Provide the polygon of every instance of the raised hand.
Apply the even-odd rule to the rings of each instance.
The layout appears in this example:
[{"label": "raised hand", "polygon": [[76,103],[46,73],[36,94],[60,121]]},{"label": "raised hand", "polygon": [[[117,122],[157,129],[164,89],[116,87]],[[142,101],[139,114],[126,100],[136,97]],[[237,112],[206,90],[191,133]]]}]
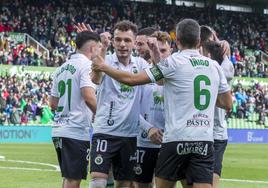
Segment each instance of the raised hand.
[{"label": "raised hand", "polygon": [[90,25],[89,24],[81,23],[76,24],[78,25],[74,25],[74,26],[79,34],[81,32],[83,31],[87,31],[94,32]]},{"label": "raised hand", "polygon": [[98,72],[102,72],[104,70],[105,66],[109,66],[106,64],[105,63],[105,62],[102,56],[101,58],[101,55],[97,55],[96,57],[92,59],[92,65],[91,67],[93,71]]},{"label": "raised hand", "polygon": [[160,60],[160,51],[158,46],[158,42],[156,38],[154,37],[148,37],[147,44],[152,53],[151,52],[152,59],[154,63],[158,63]]},{"label": "raised hand", "polygon": [[103,48],[107,49],[110,45],[111,43],[111,34],[108,32],[103,32],[105,33],[101,33],[100,36]]},{"label": "raised hand", "polygon": [[222,47],[224,52],[223,56],[227,56],[229,58],[231,56],[231,52],[229,43],[225,40],[221,40],[223,41],[220,41],[221,49]]}]

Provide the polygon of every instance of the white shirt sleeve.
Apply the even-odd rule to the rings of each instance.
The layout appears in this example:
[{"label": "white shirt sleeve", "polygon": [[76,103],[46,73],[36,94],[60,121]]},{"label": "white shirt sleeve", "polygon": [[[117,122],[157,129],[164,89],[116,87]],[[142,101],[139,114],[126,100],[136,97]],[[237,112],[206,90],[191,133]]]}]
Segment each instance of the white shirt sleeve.
[{"label": "white shirt sleeve", "polygon": [[91,88],[96,89],[96,85],[92,82],[90,77],[91,69],[91,62],[90,64],[88,63],[87,62],[86,66],[85,66],[81,69],[80,76],[80,88],[87,87],[93,87]]},{"label": "white shirt sleeve", "polygon": [[222,63],[221,66],[223,70],[225,76],[228,82],[232,80],[234,76],[234,68],[232,63],[228,58],[227,56]]},{"label": "white shirt sleeve", "polygon": [[154,127],[154,126],[144,119],[142,115],[140,115],[139,118],[140,125],[142,129],[146,131],[148,134],[148,132],[150,129],[150,128]]},{"label": "white shirt sleeve", "polygon": [[222,69],[219,65],[215,63],[218,70],[219,76],[219,83],[220,81],[219,87],[218,94],[220,94],[228,92],[230,89],[230,88],[227,82],[226,78]]}]

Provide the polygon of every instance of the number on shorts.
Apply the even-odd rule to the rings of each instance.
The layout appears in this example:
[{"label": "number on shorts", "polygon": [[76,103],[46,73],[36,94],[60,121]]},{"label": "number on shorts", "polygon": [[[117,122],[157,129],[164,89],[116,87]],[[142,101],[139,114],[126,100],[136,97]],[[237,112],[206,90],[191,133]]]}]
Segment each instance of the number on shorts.
[{"label": "number on shorts", "polygon": [[145,154],[145,150],[137,150],[136,154],[137,162],[138,163],[143,163],[143,159]]},{"label": "number on shorts", "polygon": [[87,149],[87,153],[86,160],[89,161],[90,157],[90,149]]},{"label": "number on shorts", "polygon": [[107,140],[103,140],[97,139],[97,147],[96,151],[99,152],[99,151],[102,152],[106,152],[107,150]]}]

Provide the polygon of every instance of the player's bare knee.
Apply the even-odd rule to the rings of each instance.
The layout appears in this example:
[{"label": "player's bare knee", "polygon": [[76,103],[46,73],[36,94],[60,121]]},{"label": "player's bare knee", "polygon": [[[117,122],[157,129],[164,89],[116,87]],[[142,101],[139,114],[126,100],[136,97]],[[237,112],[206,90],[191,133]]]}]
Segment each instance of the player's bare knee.
[{"label": "player's bare knee", "polygon": [[99,178],[106,179],[107,181],[108,177],[108,174],[97,172],[91,172],[91,174],[92,180],[94,178],[98,179]]},{"label": "player's bare knee", "polygon": [[193,186],[193,188],[212,188],[212,185],[211,184],[203,183],[194,183]]},{"label": "player's bare knee", "polygon": [[115,181],[115,188],[133,188],[133,183],[130,181]]},{"label": "player's bare knee", "polygon": [[142,183],[134,182],[134,187],[137,188],[152,188],[153,187],[151,183]]},{"label": "player's bare knee", "polygon": [[76,180],[78,179],[74,179],[64,178],[64,180],[63,187],[66,188],[79,188],[80,186],[81,180],[80,179]]}]

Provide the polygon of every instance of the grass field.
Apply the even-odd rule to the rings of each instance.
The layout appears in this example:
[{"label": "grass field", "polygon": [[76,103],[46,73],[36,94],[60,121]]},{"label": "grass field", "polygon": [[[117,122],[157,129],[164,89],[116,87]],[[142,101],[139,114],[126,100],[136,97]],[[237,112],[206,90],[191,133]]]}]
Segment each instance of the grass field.
[{"label": "grass field", "polygon": [[[61,188],[61,180],[59,171],[55,171],[55,167],[44,164],[39,164],[40,163],[48,163],[53,165],[57,165],[57,161],[54,149],[52,144],[12,144],[0,143],[0,156],[5,156],[6,160],[2,161],[0,159],[0,188]],[[221,183],[221,188],[268,188],[268,145],[266,144],[260,145],[230,144],[227,149],[224,160],[223,179],[224,179]],[[83,181],[81,188],[88,188],[88,181]],[[27,163],[22,161],[39,162],[37,164]],[[244,180],[253,180],[248,182]]]}]

